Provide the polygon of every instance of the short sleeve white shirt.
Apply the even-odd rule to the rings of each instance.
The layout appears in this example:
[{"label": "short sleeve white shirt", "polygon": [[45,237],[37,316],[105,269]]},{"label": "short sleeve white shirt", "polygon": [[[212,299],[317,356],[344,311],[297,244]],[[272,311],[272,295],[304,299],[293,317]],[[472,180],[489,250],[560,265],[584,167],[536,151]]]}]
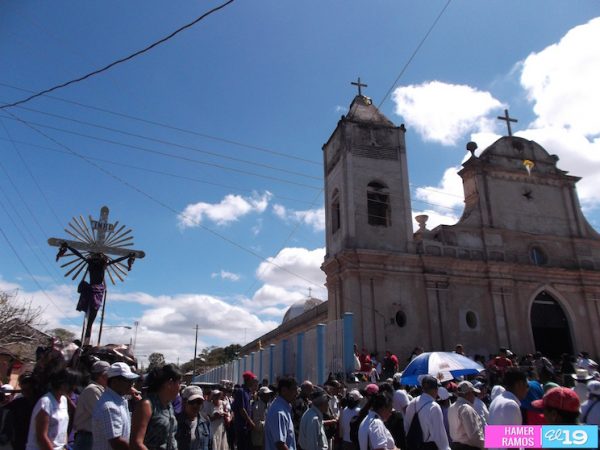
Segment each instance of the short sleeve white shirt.
[{"label": "short sleeve white shirt", "polygon": [[49,421],[47,435],[55,450],[63,449],[67,444],[67,433],[69,420],[67,399],[62,395],[59,402],[53,394],[49,392],[38,400],[34,407],[29,428],[26,450],[39,450],[40,446],[36,434],[36,419],[39,413],[43,410],[49,417]]},{"label": "short sleeve white shirt", "polygon": [[360,450],[369,450],[382,449],[393,450],[395,447],[395,443],[391,434],[379,416],[373,411],[369,411],[368,415],[362,421],[358,432]]},{"label": "short sleeve white shirt", "polygon": [[400,412],[404,417],[404,412],[410,401],[408,393],[404,390],[399,389],[394,392],[393,399],[393,409],[398,412]]}]

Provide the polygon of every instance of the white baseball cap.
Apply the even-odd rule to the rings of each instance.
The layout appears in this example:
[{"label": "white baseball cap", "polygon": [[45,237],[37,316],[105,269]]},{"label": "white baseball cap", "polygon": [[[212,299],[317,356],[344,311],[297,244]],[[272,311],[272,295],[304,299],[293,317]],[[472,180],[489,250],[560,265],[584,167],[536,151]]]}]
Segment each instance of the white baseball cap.
[{"label": "white baseball cap", "polygon": [[118,362],[112,364],[108,369],[107,374],[108,378],[118,377],[122,377],[129,380],[134,380],[140,377],[139,375],[132,372],[130,366],[123,362]]},{"label": "white baseball cap", "polygon": [[202,389],[198,386],[188,386],[182,391],[181,395],[183,399],[189,402],[198,399],[203,399],[204,401],[204,397]]}]

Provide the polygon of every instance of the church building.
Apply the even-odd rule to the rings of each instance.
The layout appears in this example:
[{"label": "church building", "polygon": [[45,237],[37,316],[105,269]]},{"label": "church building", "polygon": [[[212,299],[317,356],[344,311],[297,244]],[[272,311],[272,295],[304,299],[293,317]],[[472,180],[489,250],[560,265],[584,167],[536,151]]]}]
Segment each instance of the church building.
[{"label": "church building", "polygon": [[[323,147],[326,226],[326,253],[322,268],[326,275],[327,302],[318,306],[322,313],[302,314],[294,319],[293,330],[302,329],[302,316],[325,322],[340,319],[346,311],[354,314],[354,338],[358,347],[383,354],[387,349],[405,359],[417,345],[428,351],[453,349],[460,342],[469,355],[494,353],[503,346],[518,354],[540,351],[552,357],[584,350],[600,356],[600,236],[584,218],[575,187],[579,178],[557,168],[559,159],[535,142],[513,136],[512,131],[475,156],[476,143],[467,144],[472,154],[459,172],[464,188],[464,211],[458,223],[428,229],[426,216],[415,217],[419,227],[414,232],[407,158],[413,156],[405,145],[405,125],[396,126],[375,107],[369,98],[359,93]],[[278,341],[277,329],[243,348],[251,351],[257,342]]]}]

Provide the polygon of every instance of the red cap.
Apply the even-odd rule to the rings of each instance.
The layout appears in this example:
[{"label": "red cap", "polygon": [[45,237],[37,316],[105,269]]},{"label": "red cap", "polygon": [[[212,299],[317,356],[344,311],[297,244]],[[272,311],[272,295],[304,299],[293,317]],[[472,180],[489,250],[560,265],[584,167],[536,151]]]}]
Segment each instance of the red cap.
[{"label": "red cap", "polygon": [[580,401],[578,395],[572,389],[564,387],[556,387],[547,391],[541,400],[536,400],[532,402],[532,406],[537,409],[552,408],[567,412],[576,413],[580,411]]},{"label": "red cap", "polygon": [[250,380],[255,379],[257,378],[255,374],[253,372],[249,371],[245,371],[242,375],[242,377],[246,380]]},{"label": "red cap", "polygon": [[379,391],[379,387],[375,384],[370,384],[366,386],[365,391],[368,395],[373,395],[378,393]]}]

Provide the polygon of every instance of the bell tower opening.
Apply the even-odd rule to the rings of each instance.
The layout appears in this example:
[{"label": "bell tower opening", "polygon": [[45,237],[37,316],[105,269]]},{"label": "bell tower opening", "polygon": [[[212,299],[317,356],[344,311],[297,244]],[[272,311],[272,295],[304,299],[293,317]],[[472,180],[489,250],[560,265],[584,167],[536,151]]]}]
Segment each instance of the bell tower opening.
[{"label": "bell tower opening", "polygon": [[573,349],[570,326],[566,315],[563,309],[557,301],[545,290],[538,294],[533,302],[531,313],[531,323],[534,340],[535,349],[550,357],[560,357],[562,353],[573,354]]}]

